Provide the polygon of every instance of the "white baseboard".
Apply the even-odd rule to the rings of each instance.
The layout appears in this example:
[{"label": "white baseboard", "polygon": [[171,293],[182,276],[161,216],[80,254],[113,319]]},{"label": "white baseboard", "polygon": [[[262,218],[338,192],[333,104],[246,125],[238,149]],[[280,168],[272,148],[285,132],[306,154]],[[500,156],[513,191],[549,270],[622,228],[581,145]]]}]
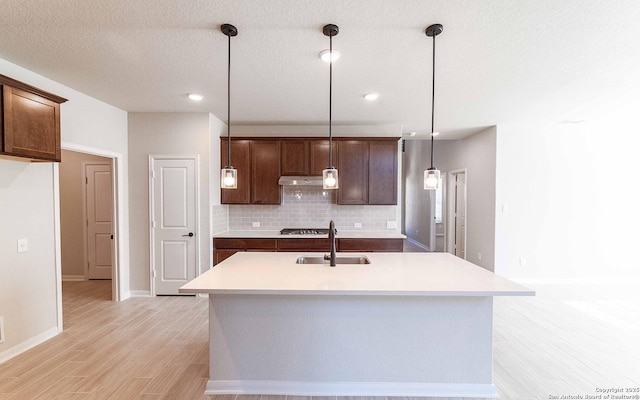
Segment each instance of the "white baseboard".
[{"label": "white baseboard", "polygon": [[10,348],[0,353],[0,364],[50,339],[56,336],[60,333],[57,327],[54,327],[21,343]]},{"label": "white baseboard", "polygon": [[86,279],[84,275],[62,275],[62,281],[85,281]]},{"label": "white baseboard", "polygon": [[252,381],[208,380],[205,395],[229,394],[254,394],[304,396],[391,396],[414,397],[462,397],[497,398],[497,392],[494,384],[439,383],[374,382],[319,382],[297,381]]},{"label": "white baseboard", "polygon": [[149,290],[131,290],[130,293],[130,297],[151,297],[151,294]]}]

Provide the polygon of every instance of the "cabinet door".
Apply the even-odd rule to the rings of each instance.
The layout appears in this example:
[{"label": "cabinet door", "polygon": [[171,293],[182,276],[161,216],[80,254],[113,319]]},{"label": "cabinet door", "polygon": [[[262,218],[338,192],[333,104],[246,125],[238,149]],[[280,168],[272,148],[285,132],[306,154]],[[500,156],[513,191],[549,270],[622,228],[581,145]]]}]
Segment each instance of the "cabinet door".
[{"label": "cabinet door", "polygon": [[[249,204],[250,202],[250,147],[250,141],[246,140],[231,140],[231,165],[238,170],[238,184],[237,189],[221,189],[221,204]],[[228,158],[228,148],[226,139],[221,139],[221,168],[226,166]],[[219,187],[219,176],[215,181]]]},{"label": "cabinet door", "polygon": [[37,158],[53,161],[61,161],[60,132],[60,104],[37,95],[5,84],[2,88],[3,96],[3,113],[4,120],[2,129],[3,151],[13,155]]},{"label": "cabinet door", "polygon": [[403,252],[403,239],[387,239],[341,238],[337,241],[338,251],[343,252]]},{"label": "cabinet door", "polygon": [[[309,140],[310,155],[309,159],[310,167],[310,175],[315,176],[321,176],[323,170],[329,167],[329,140]],[[333,141],[333,164],[337,167],[338,163],[337,146],[337,142]]]},{"label": "cabinet door", "polygon": [[277,239],[277,251],[282,252],[305,252],[322,251],[329,252],[331,245],[330,240],[326,237],[310,239],[303,238],[289,239]]},{"label": "cabinet door", "polygon": [[373,205],[397,205],[397,141],[371,141],[369,144],[369,153],[368,204]]},{"label": "cabinet door", "polygon": [[216,265],[235,254],[236,253],[243,250],[231,249],[226,249],[222,250],[220,249],[216,249],[214,253],[215,257],[215,264],[213,265]]},{"label": "cabinet door", "polygon": [[280,141],[276,140],[251,140],[251,204],[281,204],[281,189],[278,183],[280,175]]},{"label": "cabinet door", "polygon": [[357,140],[341,140],[334,143],[338,145],[338,173],[339,175],[338,204],[350,205],[367,204],[367,200],[369,149],[368,142]]},{"label": "cabinet door", "polygon": [[294,176],[299,175],[304,176],[309,175],[309,150],[308,141],[304,140],[286,139],[281,141],[281,174],[284,176]]}]

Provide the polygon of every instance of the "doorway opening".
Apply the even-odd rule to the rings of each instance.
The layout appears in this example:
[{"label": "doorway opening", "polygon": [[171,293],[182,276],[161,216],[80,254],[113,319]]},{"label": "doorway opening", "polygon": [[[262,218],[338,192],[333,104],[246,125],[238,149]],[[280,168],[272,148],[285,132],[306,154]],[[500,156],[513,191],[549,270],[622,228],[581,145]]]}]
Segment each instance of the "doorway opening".
[{"label": "doorway opening", "polygon": [[466,225],[467,203],[467,169],[449,171],[447,174],[447,217],[445,233],[446,239],[446,251],[466,260],[466,242],[467,230]]},{"label": "doorway opening", "polygon": [[111,294],[110,299],[117,300],[117,282],[115,278],[117,266],[117,247],[116,234],[117,208],[115,198],[117,186],[115,158],[72,150],[62,149],[62,161],[59,167],[60,216],[61,280],[69,281],[108,280]]}]

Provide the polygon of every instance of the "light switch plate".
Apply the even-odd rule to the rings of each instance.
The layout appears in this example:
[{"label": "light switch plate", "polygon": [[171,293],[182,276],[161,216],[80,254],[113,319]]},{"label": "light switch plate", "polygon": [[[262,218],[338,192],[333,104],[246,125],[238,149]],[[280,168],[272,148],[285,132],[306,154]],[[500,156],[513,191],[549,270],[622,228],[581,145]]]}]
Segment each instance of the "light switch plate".
[{"label": "light switch plate", "polygon": [[252,225],[252,227],[257,228],[261,226],[261,223],[259,222],[253,222]]},{"label": "light switch plate", "polygon": [[397,224],[396,221],[387,221],[387,229],[395,229],[397,228]]},{"label": "light switch plate", "polygon": [[362,228],[362,223],[358,222],[355,222],[354,224],[354,228]]},{"label": "light switch plate", "polygon": [[17,244],[17,252],[19,253],[28,251],[28,242],[27,238],[21,238],[23,239],[18,239]]},{"label": "light switch plate", "polygon": [[0,343],[2,343],[5,341],[4,324],[4,317],[2,316],[0,316]]}]

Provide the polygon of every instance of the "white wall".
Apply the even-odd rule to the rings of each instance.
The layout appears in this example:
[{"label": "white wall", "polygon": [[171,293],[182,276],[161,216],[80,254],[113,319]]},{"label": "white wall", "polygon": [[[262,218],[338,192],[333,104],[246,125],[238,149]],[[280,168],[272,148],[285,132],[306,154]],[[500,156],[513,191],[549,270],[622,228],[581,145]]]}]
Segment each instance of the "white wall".
[{"label": "white wall", "polygon": [[[0,315],[5,317],[6,341],[0,345],[0,360],[7,357],[56,333],[58,324],[62,317],[58,315],[56,301],[59,289],[56,279],[56,259],[61,255],[57,242],[59,227],[54,224],[57,213],[57,200],[54,196],[58,167],[52,163],[31,163],[0,160]],[[127,153],[127,118],[125,112],[16,65],[0,59],[0,73],[68,99],[61,107],[61,138],[64,145],[81,146],[118,153],[126,161]],[[125,298],[128,294],[128,234],[126,201],[127,196],[127,171],[125,162],[119,172],[121,176],[121,195],[125,202],[120,211],[122,219],[120,224],[122,245],[120,255],[120,266],[123,273],[121,291]],[[16,241],[20,238],[27,238],[29,242],[29,252],[16,254]]]},{"label": "white wall", "polygon": [[610,102],[602,102],[601,113],[585,115],[586,121],[580,124],[537,123],[498,125],[497,167],[496,272],[509,277],[529,279],[593,279],[601,282],[605,279],[640,279],[640,262],[635,251],[638,245],[638,235],[636,231],[640,225],[640,191],[637,186],[639,136],[636,116],[640,101],[636,100],[623,104],[617,101],[615,109],[609,107]]},{"label": "white wall", "polygon": [[[149,229],[148,156],[152,154],[198,154],[200,159],[199,171],[200,181],[200,232],[196,233],[200,241],[200,272],[211,267],[211,225],[210,214],[211,206],[210,197],[214,191],[210,183],[211,166],[210,153],[212,147],[210,138],[211,130],[218,132],[221,128],[219,120],[209,113],[129,113],[129,151],[130,191],[131,260],[132,264],[131,279],[132,290],[143,292],[150,291]],[[219,165],[219,147],[218,156],[212,161]],[[210,122],[211,117],[217,120]]]},{"label": "white wall", "polygon": [[111,159],[67,150],[62,150],[62,161],[59,169],[60,181],[60,215],[62,278],[84,278],[86,261],[84,248],[85,238],[85,232],[84,228],[86,225],[83,212],[85,191],[84,170],[84,163],[99,163],[111,165]]}]

